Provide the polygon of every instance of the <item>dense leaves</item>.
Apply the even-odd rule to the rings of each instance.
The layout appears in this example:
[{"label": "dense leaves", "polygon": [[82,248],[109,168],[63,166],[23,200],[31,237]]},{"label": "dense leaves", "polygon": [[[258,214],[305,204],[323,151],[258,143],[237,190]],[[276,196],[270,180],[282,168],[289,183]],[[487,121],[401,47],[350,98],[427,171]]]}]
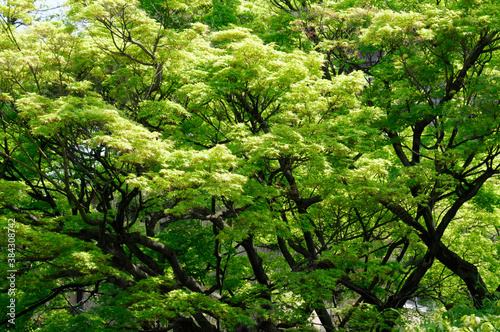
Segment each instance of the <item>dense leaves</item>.
[{"label": "dense leaves", "polygon": [[[2,307],[16,299],[16,325],[6,317],[1,324],[7,329],[42,331],[313,331],[319,326],[326,331],[461,330],[493,331],[498,328],[498,299],[500,290],[499,201],[498,183],[500,146],[498,59],[500,40],[497,2],[357,1],[172,1],[70,0],[63,20],[42,21],[31,1],[10,1],[0,5],[0,120],[0,221],[6,231],[15,219],[15,249],[9,245],[7,230],[0,239],[6,255],[2,262]],[[9,270],[16,269],[16,294],[9,291]],[[434,311],[421,319],[418,307]],[[15,267],[8,262],[15,252]]]}]

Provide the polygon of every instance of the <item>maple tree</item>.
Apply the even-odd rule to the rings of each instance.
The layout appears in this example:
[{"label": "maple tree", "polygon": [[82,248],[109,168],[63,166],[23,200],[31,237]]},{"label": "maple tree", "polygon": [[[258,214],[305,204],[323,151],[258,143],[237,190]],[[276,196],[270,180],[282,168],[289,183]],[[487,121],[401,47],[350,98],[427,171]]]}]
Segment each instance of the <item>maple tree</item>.
[{"label": "maple tree", "polygon": [[[416,298],[451,309],[464,305],[492,315],[482,323],[464,322],[478,329],[499,328],[494,310],[500,289],[498,237],[499,232],[497,179],[499,164],[498,54],[500,44],[496,1],[471,6],[470,2],[330,2],[270,0],[254,2],[71,0],[63,20],[38,20],[34,3],[22,1],[1,4],[0,113],[2,124],[0,151],[0,222],[16,219],[16,328],[38,331],[169,331],[315,331],[313,319],[327,331],[388,331],[405,326],[405,303]],[[79,293],[77,304],[68,300],[71,291]],[[1,305],[10,301],[5,285]],[[10,268],[2,261],[3,276]],[[12,329],[6,318],[1,324]]]}]

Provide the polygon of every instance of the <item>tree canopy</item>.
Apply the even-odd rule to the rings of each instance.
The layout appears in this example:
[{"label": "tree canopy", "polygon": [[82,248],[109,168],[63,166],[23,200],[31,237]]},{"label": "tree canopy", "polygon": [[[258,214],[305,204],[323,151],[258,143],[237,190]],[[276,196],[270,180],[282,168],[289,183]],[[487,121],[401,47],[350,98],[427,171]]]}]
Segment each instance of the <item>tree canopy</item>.
[{"label": "tree canopy", "polygon": [[[500,331],[500,193],[498,178],[500,171],[500,3],[495,0],[416,1],[174,0],[68,0],[64,14],[48,18],[33,0],[10,0],[0,4],[0,222],[2,226],[2,308],[16,299],[15,324],[5,315],[1,328],[29,331],[303,331],[414,331]],[[432,321],[410,321],[417,311],[408,309],[408,302],[433,308]],[[10,244],[7,230],[15,219],[15,250]],[[10,290],[10,270],[15,270],[15,295]],[[15,256],[15,267],[7,259]]]}]

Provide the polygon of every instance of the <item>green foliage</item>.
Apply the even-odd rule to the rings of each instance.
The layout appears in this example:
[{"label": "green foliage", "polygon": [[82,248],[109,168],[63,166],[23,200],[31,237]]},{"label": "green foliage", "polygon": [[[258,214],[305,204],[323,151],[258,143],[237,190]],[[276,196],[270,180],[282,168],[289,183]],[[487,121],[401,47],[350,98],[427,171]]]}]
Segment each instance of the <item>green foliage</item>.
[{"label": "green foliage", "polygon": [[209,15],[207,15],[205,19],[208,24],[215,29],[219,29],[226,26],[237,23],[237,10],[240,3],[239,0],[212,0],[212,10]]},{"label": "green foliage", "polygon": [[495,189],[495,186],[483,186],[479,191],[472,201],[472,203],[480,209],[485,211],[491,213],[495,212],[495,208],[500,205],[500,199],[499,195]]},{"label": "green foliage", "polygon": [[[500,327],[500,319],[498,302],[491,302],[481,311],[472,309],[468,307],[460,306],[454,307],[447,311],[433,314],[431,319],[423,319],[426,321],[417,326],[412,327],[411,331],[446,332],[451,332],[472,331],[476,332],[487,331],[497,331]],[[398,331],[410,331],[410,329],[399,328]]]},{"label": "green foliage", "polygon": [[[314,331],[318,324],[327,331],[412,331],[491,331],[500,329],[498,303],[500,260],[497,177],[500,171],[500,140],[498,66],[499,34],[496,2],[446,1],[245,1],[70,0],[64,20],[37,21],[32,2],[13,0],[0,5],[0,214],[2,256],[2,307],[16,299],[16,328],[28,331],[160,331],[164,330],[215,331]],[[434,309],[424,321],[409,321],[417,313],[403,305],[414,298]],[[16,269],[16,291],[10,294],[6,271]]]}]

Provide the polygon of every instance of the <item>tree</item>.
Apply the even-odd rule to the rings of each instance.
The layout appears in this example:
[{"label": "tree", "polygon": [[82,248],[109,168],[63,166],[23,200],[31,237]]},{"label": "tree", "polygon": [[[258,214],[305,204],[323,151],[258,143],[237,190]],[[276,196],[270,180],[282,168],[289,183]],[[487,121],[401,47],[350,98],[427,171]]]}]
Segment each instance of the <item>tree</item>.
[{"label": "tree", "polygon": [[[471,10],[461,4],[412,4],[412,8],[361,7],[354,4],[271,2],[280,12],[281,22],[290,22],[311,41],[292,51],[298,34],[280,40],[282,47],[266,43],[245,27],[227,27],[227,23],[253,22],[231,2],[190,6],[182,2],[140,4],[117,0],[73,1],[65,22],[30,22],[26,13],[27,29],[15,29],[13,20],[3,19],[0,86],[2,126],[0,188],[2,223],[16,219],[16,275],[17,327],[51,330],[246,331],[313,330],[310,315],[315,315],[326,330],[388,330],[396,324],[404,302],[417,295],[432,297],[448,305],[451,300],[446,288],[459,289],[464,282],[477,308],[496,298],[491,285],[498,286],[498,251],[484,256],[473,250],[490,250],[497,245],[496,188],[487,184],[498,172],[498,99],[495,78],[497,31],[487,5]],[[94,304],[82,311],[83,303],[68,302],[68,292],[86,293],[81,301]],[[3,17],[7,19],[19,3],[2,6]],[[10,301],[6,286],[1,303]],[[265,16],[276,25],[276,16]]]},{"label": "tree", "polygon": [[[378,125],[392,147],[396,159],[389,182],[384,183],[377,194],[382,205],[415,231],[427,248],[424,258],[404,286],[411,295],[436,258],[461,279],[466,284],[477,308],[481,307],[484,300],[494,297],[492,289],[487,287],[477,267],[450,249],[445,233],[467,201],[473,198],[484,184],[498,173],[498,124],[496,120],[498,109],[497,89],[494,84],[496,75],[495,67],[498,44],[497,16],[487,14],[499,4],[493,2],[472,7],[470,3],[460,2],[444,3],[387,3],[378,8],[346,8],[344,3],[330,5],[300,4],[277,0],[274,5],[289,13],[301,13],[299,23],[312,42],[326,54],[325,77],[356,70],[364,71],[370,81],[370,88],[366,90],[365,102],[383,110],[387,114]],[[389,306],[401,306],[405,303],[396,295]],[[407,187],[406,192],[390,189]]]}]

